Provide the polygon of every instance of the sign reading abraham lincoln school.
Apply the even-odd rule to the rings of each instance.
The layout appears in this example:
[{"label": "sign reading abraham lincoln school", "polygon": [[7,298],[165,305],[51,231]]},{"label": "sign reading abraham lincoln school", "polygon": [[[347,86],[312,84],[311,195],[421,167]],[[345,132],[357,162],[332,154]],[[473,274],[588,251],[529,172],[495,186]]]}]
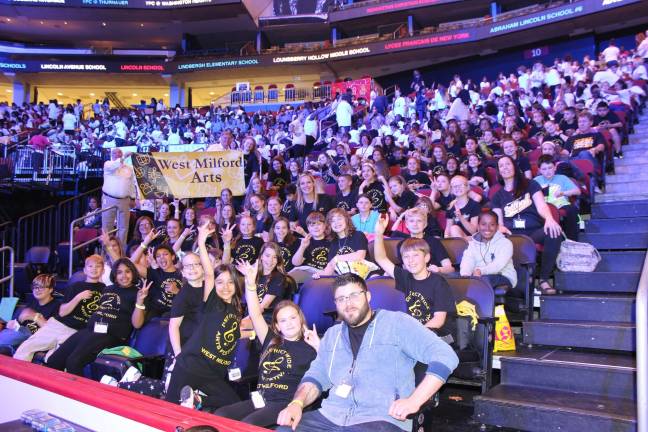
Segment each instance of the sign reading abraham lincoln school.
[{"label": "sign reading abraham lincoln school", "polygon": [[134,170],[138,185],[142,196],[148,199],[163,198],[190,198],[211,197],[219,195],[222,189],[227,188],[231,189],[233,195],[243,195],[245,191],[243,154],[239,151],[224,151],[218,152],[154,153],[132,155],[132,161]]}]

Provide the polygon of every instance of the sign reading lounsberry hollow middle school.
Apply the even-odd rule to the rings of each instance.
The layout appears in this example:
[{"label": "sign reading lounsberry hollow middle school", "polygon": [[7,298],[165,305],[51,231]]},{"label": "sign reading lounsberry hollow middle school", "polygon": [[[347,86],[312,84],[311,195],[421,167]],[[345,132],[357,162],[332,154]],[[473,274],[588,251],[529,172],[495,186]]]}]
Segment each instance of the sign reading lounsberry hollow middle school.
[{"label": "sign reading lounsberry hollow middle school", "polygon": [[155,153],[137,154],[132,157],[134,171],[141,194],[147,199],[164,198],[189,198],[212,197],[219,195],[222,189],[229,188],[234,195],[243,195],[245,191],[243,154],[239,151],[224,151],[220,152]]}]

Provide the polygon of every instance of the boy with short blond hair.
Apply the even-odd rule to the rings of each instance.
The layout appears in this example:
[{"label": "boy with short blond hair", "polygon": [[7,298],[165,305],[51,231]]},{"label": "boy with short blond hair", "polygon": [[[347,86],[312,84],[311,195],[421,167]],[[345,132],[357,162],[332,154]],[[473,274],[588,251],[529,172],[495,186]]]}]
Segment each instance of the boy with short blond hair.
[{"label": "boy with short blond hair", "polygon": [[63,343],[78,330],[86,327],[88,319],[98,307],[98,302],[105,285],[100,281],[104,270],[104,261],[101,256],[95,254],[86,258],[84,268],[85,280],[68,286],[63,302],[55,315],[48,319],[47,323],[19,346],[14,355],[15,359],[31,361],[35,353],[41,351],[48,351],[45,360]]}]

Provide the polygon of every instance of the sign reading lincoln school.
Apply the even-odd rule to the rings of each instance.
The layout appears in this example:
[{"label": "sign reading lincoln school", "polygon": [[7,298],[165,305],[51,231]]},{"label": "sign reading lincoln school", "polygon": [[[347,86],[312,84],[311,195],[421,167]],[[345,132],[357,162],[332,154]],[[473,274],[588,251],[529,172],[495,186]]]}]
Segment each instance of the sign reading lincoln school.
[{"label": "sign reading lincoln school", "polygon": [[141,194],[147,199],[162,198],[188,198],[211,197],[219,195],[222,189],[229,188],[234,195],[243,195],[245,191],[243,153],[239,151],[224,151],[220,152],[153,153],[133,155],[132,161],[135,174]]}]

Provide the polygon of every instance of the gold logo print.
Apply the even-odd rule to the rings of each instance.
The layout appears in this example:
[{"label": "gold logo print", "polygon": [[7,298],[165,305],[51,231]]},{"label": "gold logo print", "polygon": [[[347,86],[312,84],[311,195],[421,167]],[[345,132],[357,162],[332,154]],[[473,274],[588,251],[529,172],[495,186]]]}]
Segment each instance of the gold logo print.
[{"label": "gold logo print", "polygon": [[373,189],[369,191],[368,190],[367,194],[369,197],[373,208],[379,208],[383,206],[383,197],[379,190]]},{"label": "gold logo print", "polygon": [[236,346],[237,332],[239,324],[234,314],[228,314],[224,319],[221,326],[223,329],[230,328],[222,333],[218,331],[215,336],[215,346],[218,353],[222,356],[227,356],[232,353]]},{"label": "gold logo print", "polygon": [[420,311],[421,304],[419,300],[417,300],[413,302],[407,307],[412,317],[420,317],[422,314],[421,309]]},{"label": "gold logo print", "polygon": [[134,170],[134,171],[136,178],[140,179],[144,177],[146,172],[143,168],[139,167],[135,167]]},{"label": "gold logo print", "polygon": [[138,164],[141,165],[146,165],[150,164],[151,160],[151,156],[142,154],[138,154],[135,156]]},{"label": "gold logo print", "polygon": [[224,332],[223,338],[226,343],[232,343],[235,341],[236,337],[235,338],[235,333],[238,328],[238,323],[235,322],[230,330]]},{"label": "gold logo print", "polygon": [[324,268],[328,262],[328,248],[323,247],[319,247],[314,249],[312,253],[313,259],[314,262],[318,265],[322,266],[322,268]]},{"label": "gold logo print", "polygon": [[279,366],[284,362],[284,357],[279,357],[279,358],[273,361],[267,361],[263,362],[262,366],[264,374],[268,374],[272,372],[277,372],[281,370]]},{"label": "gold logo print", "polygon": [[431,319],[430,308],[429,304],[425,298],[421,293],[415,291],[411,291],[406,298],[406,302],[408,306],[408,310],[411,316],[423,323],[427,322]]},{"label": "gold logo print", "polygon": [[99,308],[105,311],[112,310],[118,310],[121,303],[120,298],[117,294],[113,293],[105,293],[101,298],[102,300]]},{"label": "gold logo print", "polygon": [[147,195],[154,191],[154,188],[150,183],[146,182],[140,185],[141,192],[146,196]]},{"label": "gold logo print", "polygon": [[237,254],[238,259],[246,261],[251,261],[254,256],[256,251],[255,251],[254,247],[253,247],[249,245],[240,245],[240,246],[236,248],[236,256]]},{"label": "gold logo print", "polygon": [[289,249],[284,247],[280,247],[281,255],[284,262],[284,263],[288,263],[288,261],[291,257],[291,255]]},{"label": "gold logo print", "polygon": [[511,202],[504,207],[504,216],[510,218],[520,213],[532,205],[532,199],[529,193],[527,193],[523,196]]},{"label": "gold logo print", "polygon": [[101,295],[97,292],[93,292],[93,297],[90,299],[82,303],[80,311],[82,316],[87,318],[94,312],[99,309],[99,302]]}]

